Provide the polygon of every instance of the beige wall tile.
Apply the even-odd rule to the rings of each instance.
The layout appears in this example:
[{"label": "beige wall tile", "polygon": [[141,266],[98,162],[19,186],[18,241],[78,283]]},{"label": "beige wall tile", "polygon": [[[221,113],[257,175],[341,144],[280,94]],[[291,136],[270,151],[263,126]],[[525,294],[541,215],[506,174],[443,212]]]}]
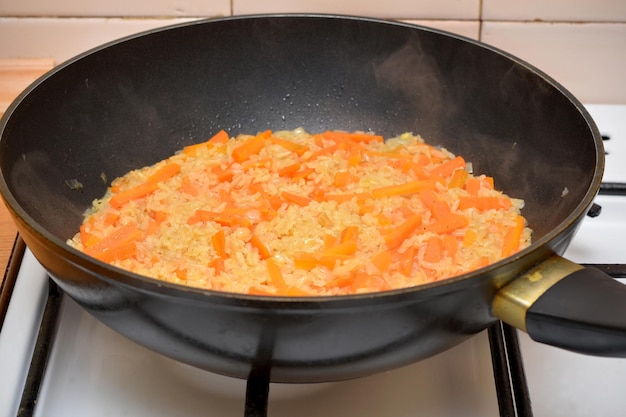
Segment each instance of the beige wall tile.
[{"label": "beige wall tile", "polygon": [[247,0],[233,0],[233,14],[246,14],[276,12],[301,12],[332,13],[371,16],[387,18],[420,19],[479,19],[479,0],[390,0],[383,2],[375,0],[347,0],[343,1],[331,0],[275,0],[269,1]]},{"label": "beige wall tile", "polygon": [[626,84],[623,79],[626,71],[626,24],[600,23],[575,24],[569,23],[552,23],[484,22],[482,28],[482,40],[487,43],[496,46],[521,58],[545,72],[571,91],[580,101],[587,103],[626,103]]},{"label": "beige wall tile", "polygon": [[482,4],[483,10],[482,17],[486,20],[521,20],[530,21],[534,20],[553,21],[593,21],[626,22],[626,0],[599,0],[595,1],[583,0],[483,0]]},{"label": "beige wall tile", "polygon": [[108,0],[104,1],[96,0],[1,0],[0,5],[0,16],[73,16],[95,16],[108,17],[131,16],[159,16],[176,17],[230,15],[231,9],[231,0]]},{"label": "beige wall tile", "polygon": [[433,28],[453,33],[473,39],[478,41],[480,32],[480,25],[479,21],[465,21],[443,20],[402,20],[406,22]]},{"label": "beige wall tile", "polygon": [[108,18],[66,18],[62,19],[48,18],[5,18],[0,20],[0,39],[13,39],[13,42],[0,42],[0,58],[36,58],[40,57],[53,58],[57,64],[87,50],[105,43],[128,35],[166,25],[180,23],[191,20],[183,18],[177,19],[130,19]]},{"label": "beige wall tile", "polygon": [[[193,18],[155,18],[151,19],[87,18],[0,18],[0,39],[14,39],[14,42],[0,42],[0,58],[11,58],[48,57],[59,63],[87,50],[105,43],[128,35],[158,27],[193,20]],[[436,28],[476,39],[478,38],[479,26],[478,21],[432,21],[416,20],[407,22]]]}]

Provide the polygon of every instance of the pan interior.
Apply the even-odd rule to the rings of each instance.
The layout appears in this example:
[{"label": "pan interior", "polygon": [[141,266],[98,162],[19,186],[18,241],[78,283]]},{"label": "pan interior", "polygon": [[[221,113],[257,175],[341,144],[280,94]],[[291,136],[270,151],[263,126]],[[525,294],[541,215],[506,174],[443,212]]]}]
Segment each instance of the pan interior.
[{"label": "pan interior", "polygon": [[424,28],[365,19],[324,16],[261,16],[248,18],[230,18],[190,24],[150,32],[90,52],[61,66],[21,99],[3,118],[0,157],[4,192],[17,212],[52,240],[62,243],[77,231],[86,208],[104,193],[109,182],[130,170],[156,162],[188,144],[203,141],[221,128],[232,134],[303,127],[312,133],[331,129],[372,131],[388,136],[410,131],[422,135],[430,144],[443,146],[471,161],[475,172],[494,176],[497,188],[526,201],[524,212],[537,240],[556,228],[581,206],[597,178],[599,144],[581,106],[557,85],[519,60],[474,42]]}]

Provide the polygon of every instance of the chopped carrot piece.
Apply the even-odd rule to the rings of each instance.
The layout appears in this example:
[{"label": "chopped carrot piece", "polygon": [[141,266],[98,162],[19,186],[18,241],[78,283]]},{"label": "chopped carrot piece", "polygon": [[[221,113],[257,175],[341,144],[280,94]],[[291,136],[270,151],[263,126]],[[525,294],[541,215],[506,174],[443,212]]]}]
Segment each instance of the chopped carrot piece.
[{"label": "chopped carrot piece", "polygon": [[245,216],[221,212],[215,212],[199,209],[187,220],[187,224],[193,224],[205,221],[212,221],[223,226],[234,227],[247,227],[251,226],[250,220]]},{"label": "chopped carrot piece", "polygon": [[114,208],[120,208],[129,202],[133,200],[145,197],[152,193],[158,189],[158,182],[145,182],[136,186],[113,195],[108,203]]},{"label": "chopped carrot piece", "polygon": [[325,138],[336,142],[348,141],[368,143],[373,141],[380,142],[384,140],[382,136],[365,133],[351,133],[336,131],[326,131],[323,135]]},{"label": "chopped carrot piece", "polygon": [[470,228],[466,230],[464,235],[463,242],[463,246],[468,247],[472,245],[477,240],[478,236],[476,231]]},{"label": "chopped carrot piece", "polygon": [[157,233],[159,229],[159,224],[157,221],[153,220],[150,220],[148,224],[146,230],[146,235],[153,235]]},{"label": "chopped carrot piece", "polygon": [[221,258],[225,258],[227,256],[226,249],[226,242],[224,229],[219,229],[216,233],[212,235],[211,240],[213,246],[215,250]]},{"label": "chopped carrot piece", "polygon": [[342,288],[351,287],[354,281],[354,275],[348,274],[349,275],[344,275],[336,277],[327,282],[324,286],[325,288],[330,289],[337,288],[341,289]]},{"label": "chopped carrot piece", "polygon": [[337,263],[350,258],[350,256],[345,256],[329,254],[323,254],[303,252],[299,252],[294,254],[293,258],[294,262],[294,266],[298,269],[310,270],[318,266],[325,267],[329,269],[333,269]]},{"label": "chopped carrot piece", "polygon": [[278,175],[282,177],[290,177],[298,171],[299,171],[301,167],[301,163],[295,163],[290,165],[289,165],[282,168],[278,170]]},{"label": "chopped carrot piece", "polygon": [[372,190],[371,193],[374,198],[378,198],[387,197],[395,195],[402,195],[413,194],[421,191],[428,190],[434,190],[436,185],[436,181],[430,180],[417,180],[417,181],[377,188]]},{"label": "chopped carrot piece", "polygon": [[180,164],[176,163],[170,163],[165,165],[159,169],[146,180],[149,182],[162,182],[167,180],[171,178],[180,173],[181,169]]},{"label": "chopped carrot piece", "polygon": [[454,171],[461,168],[465,168],[466,164],[464,159],[460,156],[456,156],[456,157],[445,162],[437,166],[430,171],[431,176],[447,177],[453,174]]},{"label": "chopped carrot piece", "polygon": [[442,217],[438,218],[432,223],[424,227],[425,231],[433,232],[440,234],[449,233],[455,230],[460,229],[465,227],[470,223],[467,217],[461,214],[450,213],[449,215]]},{"label": "chopped carrot piece", "polygon": [[186,176],[182,178],[182,179],[180,188],[181,192],[188,194],[192,196],[197,197],[200,193],[199,188],[189,179],[190,178]]},{"label": "chopped carrot piece", "polygon": [[443,247],[443,243],[441,239],[436,236],[431,236],[426,242],[426,248],[424,254],[424,259],[426,262],[435,263],[440,261],[442,256]]},{"label": "chopped carrot piece", "polygon": [[269,296],[273,296],[277,295],[276,293],[272,292],[256,287],[250,287],[248,290],[248,294],[253,295]]},{"label": "chopped carrot piece", "polygon": [[447,255],[453,259],[454,259],[458,251],[459,242],[456,237],[453,236],[449,234],[447,234],[443,236],[443,248]]},{"label": "chopped carrot piece", "polygon": [[281,296],[282,295],[293,297],[297,297],[299,296],[301,297],[306,296],[310,296],[314,295],[302,289],[296,287],[290,286],[288,286],[285,290],[281,292]]},{"label": "chopped carrot piece", "polygon": [[407,220],[388,234],[385,239],[388,249],[393,250],[399,247],[422,223],[422,218],[420,214],[415,214],[407,219]]},{"label": "chopped carrot piece", "polygon": [[312,173],[316,172],[314,168],[310,168],[306,167],[308,168],[303,168],[303,169],[297,172],[292,175],[292,179],[297,180],[301,178],[305,178]]},{"label": "chopped carrot piece", "polygon": [[134,241],[132,241],[115,247],[100,254],[96,258],[104,262],[110,262],[122,260],[132,258],[136,256],[137,252],[137,243]]},{"label": "chopped carrot piece", "polygon": [[469,174],[466,170],[462,169],[458,169],[452,174],[452,178],[448,184],[448,188],[463,188],[469,176]]},{"label": "chopped carrot piece", "polygon": [[210,138],[208,142],[211,143],[226,143],[230,139],[229,136],[226,131],[222,130],[219,130],[214,136]]},{"label": "chopped carrot piece", "polygon": [[88,247],[93,245],[101,240],[92,233],[88,232],[87,229],[93,227],[94,217],[91,217],[88,221],[82,224],[79,229],[81,242],[84,247]]},{"label": "chopped carrot piece", "polygon": [[423,165],[419,163],[416,163],[412,161],[408,161],[403,164],[401,169],[405,172],[414,174],[412,175],[419,180],[426,180],[430,178],[430,175],[426,171]]},{"label": "chopped carrot piece", "polygon": [[284,202],[280,197],[276,195],[272,195],[267,198],[269,203],[273,210],[279,210],[282,206]]},{"label": "chopped carrot piece", "polygon": [[272,159],[268,158],[264,158],[262,159],[258,159],[245,161],[241,163],[241,167],[243,171],[248,171],[255,168],[271,168],[272,164]]},{"label": "chopped carrot piece", "polygon": [[[97,243],[84,249],[84,252],[91,256],[102,260],[107,259],[113,256],[113,259],[117,259],[114,251],[124,249],[124,254],[127,255],[134,250],[130,247],[134,246],[135,242],[142,238],[143,234],[135,223],[129,223],[119,228]],[[133,245],[127,245],[132,243]]]},{"label": "chopped carrot piece", "polygon": [[184,153],[190,156],[196,156],[198,150],[210,144],[219,143],[226,143],[229,139],[229,135],[223,130],[221,130],[208,140],[208,141],[200,143],[187,146],[182,149]]},{"label": "chopped carrot piece", "polygon": [[482,256],[471,263],[471,264],[468,268],[468,272],[487,266],[490,264],[490,259],[486,256]]},{"label": "chopped carrot piece", "polygon": [[175,271],[175,276],[176,274],[177,278],[184,281],[187,280],[188,272],[189,271],[185,268],[177,268]]},{"label": "chopped carrot piece", "polygon": [[231,181],[234,176],[234,171],[233,171],[231,166],[230,165],[226,167],[225,168],[219,165],[218,165],[214,167],[209,171],[216,175],[219,182],[226,182]]},{"label": "chopped carrot piece", "polygon": [[300,252],[293,255],[294,268],[299,269],[310,270],[314,268],[320,264],[320,259],[313,254],[305,252]]},{"label": "chopped carrot piece", "polygon": [[156,210],[152,210],[149,215],[155,221],[160,224],[161,223],[168,219],[168,213],[167,213],[163,211]]},{"label": "chopped carrot piece", "polygon": [[474,208],[480,211],[492,210],[509,209],[512,205],[510,200],[506,198],[502,197],[484,196],[486,197],[477,197],[459,196],[459,209],[463,210],[471,208]]},{"label": "chopped carrot piece", "polygon": [[342,232],[340,238],[340,243],[344,243],[350,241],[357,241],[359,232],[359,227],[355,225],[348,225]]},{"label": "chopped carrot piece", "polygon": [[158,189],[159,183],[165,181],[179,173],[181,169],[180,165],[176,163],[172,163],[162,167],[147,179],[147,181],[136,186],[113,195],[108,203],[114,208],[119,208],[133,200],[145,197]]},{"label": "chopped carrot piece", "polygon": [[376,255],[372,258],[372,262],[378,269],[380,273],[387,271],[391,265],[393,261],[393,257],[392,252],[388,251],[382,251]]},{"label": "chopped carrot piece", "polygon": [[387,216],[383,213],[379,213],[377,216],[377,219],[380,226],[386,227],[391,225],[392,224],[392,220]]},{"label": "chopped carrot piece", "polygon": [[376,151],[368,149],[364,149],[363,153],[371,157],[378,157],[390,159],[396,159],[401,161],[399,162],[409,162],[413,157],[413,155],[409,153],[396,152],[392,151],[390,152],[384,152]]},{"label": "chopped carrot piece", "polygon": [[224,259],[222,258],[216,258],[209,262],[207,266],[214,269],[215,273],[215,275],[219,275],[220,273],[225,272],[225,266]]},{"label": "chopped carrot piece", "polygon": [[356,146],[352,148],[348,157],[348,166],[350,167],[354,167],[358,166],[361,162],[362,158],[362,151],[360,146]]},{"label": "chopped carrot piece", "polygon": [[335,143],[335,145],[323,147],[323,148],[315,152],[314,152],[307,157],[306,158],[302,158],[302,161],[305,162],[311,161],[317,159],[318,157],[332,155],[338,148],[338,147]]},{"label": "chopped carrot piece", "polygon": [[266,266],[272,285],[278,289],[278,291],[285,290],[287,286],[286,282],[285,282],[280,268],[272,258],[268,258],[266,261]]},{"label": "chopped carrot piece", "polygon": [[311,199],[307,197],[303,196],[296,195],[292,193],[284,191],[281,194],[282,200],[283,198],[286,202],[293,203],[299,206],[307,206],[311,201]]},{"label": "chopped carrot piece", "polygon": [[416,250],[415,246],[410,246],[404,253],[400,255],[400,271],[406,275],[410,275],[412,271],[413,266],[415,259],[414,260]]},{"label": "chopped carrot piece", "polygon": [[518,215],[515,219],[515,225],[506,227],[502,249],[502,256],[506,257],[511,255],[518,251],[519,247],[520,240],[525,226],[525,221],[523,217]]},{"label": "chopped carrot piece", "polygon": [[323,249],[327,249],[333,246],[337,243],[338,239],[336,236],[330,234],[326,234],[324,237],[323,245]]},{"label": "chopped carrot piece", "polygon": [[109,212],[107,212],[103,220],[104,224],[109,225],[114,225],[117,220],[119,219],[120,215],[119,213]]},{"label": "chopped carrot piece", "polygon": [[371,275],[359,271],[355,275],[352,283],[350,287],[354,292],[360,289],[364,289],[370,291],[382,291],[390,288],[389,284],[385,281],[383,277],[376,275]]},{"label": "chopped carrot piece", "polygon": [[362,193],[358,193],[338,194],[325,194],[323,200],[326,201],[335,201],[339,203],[342,203],[350,201],[354,198],[356,198],[358,202],[362,202],[372,197],[371,193],[367,192]]},{"label": "chopped carrot piece", "polygon": [[302,156],[305,152],[309,150],[309,146],[299,144],[295,142],[278,138],[274,136],[270,136],[269,141],[274,144],[281,146],[286,149],[295,153],[299,156]]},{"label": "chopped carrot piece", "polygon": [[478,179],[474,177],[469,177],[466,179],[465,186],[465,190],[472,196],[478,196],[481,186],[481,181]]},{"label": "chopped carrot piece", "polygon": [[321,188],[317,188],[316,186],[311,193],[311,198],[316,201],[319,202],[325,201],[325,191]]},{"label": "chopped carrot piece", "polygon": [[356,253],[357,249],[357,240],[346,240],[348,241],[338,243],[338,244],[331,247],[323,251],[323,255],[352,255]]},{"label": "chopped carrot piece", "polygon": [[250,240],[251,245],[255,248],[256,248],[261,258],[262,259],[266,259],[270,257],[271,256],[271,252],[269,248],[256,234],[252,234],[252,236]]},{"label": "chopped carrot piece", "polygon": [[451,214],[450,208],[446,202],[442,200],[431,190],[427,190],[419,194],[419,197],[422,202],[428,209],[436,219],[447,217]]},{"label": "chopped carrot piece", "polygon": [[267,139],[266,135],[263,133],[246,140],[241,144],[236,147],[232,150],[231,155],[234,161],[240,163],[247,160],[253,155],[258,153],[265,146]]},{"label": "chopped carrot piece", "polygon": [[355,177],[348,171],[337,171],[334,176],[334,186],[337,187],[343,187],[352,183],[359,179],[357,178],[359,177]]}]

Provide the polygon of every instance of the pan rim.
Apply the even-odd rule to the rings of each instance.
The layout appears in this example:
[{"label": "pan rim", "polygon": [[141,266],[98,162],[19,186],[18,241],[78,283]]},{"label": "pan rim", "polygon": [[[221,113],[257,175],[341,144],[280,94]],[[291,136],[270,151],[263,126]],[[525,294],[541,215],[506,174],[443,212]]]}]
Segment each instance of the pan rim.
[{"label": "pan rim", "polygon": [[348,20],[411,28],[455,38],[498,54],[531,71],[562,94],[579,113],[589,129],[594,141],[596,165],[589,187],[584,196],[577,205],[557,226],[535,241],[528,247],[513,255],[480,269],[443,280],[416,286],[372,293],[326,296],[294,297],[268,296],[233,293],[198,288],[167,282],[130,272],[94,259],[71,247],[64,241],[47,230],[32,218],[21,206],[14,197],[7,184],[5,176],[0,170],[0,195],[14,216],[27,225],[39,240],[45,240],[64,255],[81,261],[81,265],[89,270],[99,270],[109,272],[104,278],[112,282],[131,286],[142,290],[189,298],[217,298],[247,300],[254,302],[279,304],[288,303],[325,303],[400,296],[421,292],[431,294],[454,291],[460,285],[468,285],[479,277],[491,274],[510,263],[527,257],[556,239],[566,230],[572,227],[585,216],[599,190],[604,170],[604,150],[600,133],[593,119],[582,103],[568,90],[557,81],[533,65],[510,53],[480,41],[450,32],[417,24],[387,19],[352,15],[317,13],[268,13],[217,17],[194,20],[155,28],[119,38],[94,47],[63,62],[34,81],[11,103],[0,120],[0,145],[7,124],[14,112],[18,110],[22,101],[48,79],[72,64],[100,51],[134,39],[186,27],[238,20],[295,18]]}]

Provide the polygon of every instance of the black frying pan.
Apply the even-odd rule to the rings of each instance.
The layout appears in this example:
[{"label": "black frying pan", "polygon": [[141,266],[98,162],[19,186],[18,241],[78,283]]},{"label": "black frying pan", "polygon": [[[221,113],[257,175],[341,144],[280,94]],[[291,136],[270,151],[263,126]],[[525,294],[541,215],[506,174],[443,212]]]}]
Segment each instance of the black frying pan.
[{"label": "black frying pan", "polygon": [[[144,346],[180,361],[221,374],[246,378],[254,365],[276,382],[313,382],[356,378],[411,363],[445,350],[501,319],[528,331],[534,339],[579,352],[622,357],[626,355],[626,292],[622,285],[593,269],[585,269],[560,257],[592,203],[601,182],[604,160],[600,134],[584,107],[559,84],[529,64],[487,45],[433,29],[372,19],[319,15],[279,15],[223,18],[154,30],[99,47],[63,64],[36,81],[10,107],[0,122],[0,190],[26,243],[64,291],[98,319]],[[105,192],[108,181],[130,170],[154,163],[188,144],[202,141],[222,128],[233,134],[301,127],[315,133],[326,129],[371,130],[388,137],[410,130],[471,160],[475,171],[493,176],[499,189],[527,201],[523,211],[535,233],[531,247],[489,267],[442,282],[376,294],[312,298],[280,298],[221,293],[177,286],[132,274],[93,260],[64,244],[78,229],[85,209]]]}]

